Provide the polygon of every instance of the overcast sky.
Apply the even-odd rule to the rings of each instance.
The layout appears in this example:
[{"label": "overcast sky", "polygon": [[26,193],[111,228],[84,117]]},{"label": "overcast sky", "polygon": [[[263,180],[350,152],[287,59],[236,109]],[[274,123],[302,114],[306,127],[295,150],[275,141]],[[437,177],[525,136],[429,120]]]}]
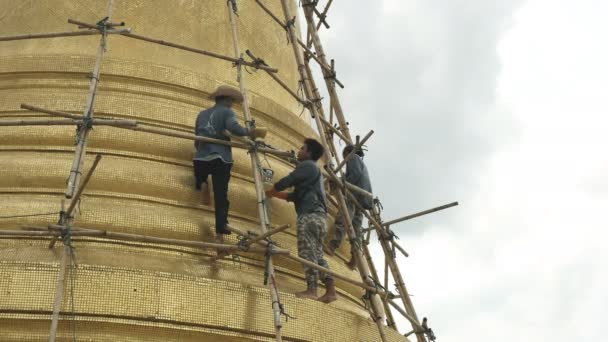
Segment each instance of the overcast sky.
[{"label": "overcast sky", "polygon": [[[419,316],[428,316],[439,341],[605,341],[602,327],[608,316],[608,248],[603,248],[608,236],[608,153],[608,48],[606,43],[608,34],[608,2],[601,0],[499,0],[400,0],[356,1],[334,1],[328,19],[332,30],[321,30],[327,54],[336,60],[337,75],[348,86],[339,93],[353,132],[363,135],[374,128],[366,160],[372,175],[374,189],[384,203],[386,220],[457,200],[461,206],[394,226],[402,244],[412,256],[398,259]],[[402,319],[401,330],[409,328]],[[381,257],[380,248],[373,249]]]}]

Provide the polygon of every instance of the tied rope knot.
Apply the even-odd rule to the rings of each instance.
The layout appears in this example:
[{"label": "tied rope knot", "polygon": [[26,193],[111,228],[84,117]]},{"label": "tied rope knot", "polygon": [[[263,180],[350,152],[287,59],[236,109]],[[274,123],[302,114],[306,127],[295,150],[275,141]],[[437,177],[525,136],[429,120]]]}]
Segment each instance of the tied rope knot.
[{"label": "tied rope knot", "polygon": [[279,314],[285,316],[287,322],[289,318],[293,319],[297,319],[297,318],[286,313],[284,306],[280,301],[273,301],[272,304],[274,307],[274,304],[277,304],[279,308]]},{"label": "tied rope knot", "polygon": [[270,263],[272,255],[275,254],[274,250],[275,246],[271,239],[267,237],[266,241],[268,242],[267,247],[267,249],[265,253],[265,259],[264,280],[264,285],[268,285],[268,279],[270,275]]}]

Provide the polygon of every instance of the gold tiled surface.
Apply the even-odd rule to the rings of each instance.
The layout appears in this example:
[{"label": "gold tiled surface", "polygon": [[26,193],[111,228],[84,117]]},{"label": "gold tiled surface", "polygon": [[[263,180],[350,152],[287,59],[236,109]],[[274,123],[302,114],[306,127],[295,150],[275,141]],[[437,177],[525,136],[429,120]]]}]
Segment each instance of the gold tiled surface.
[{"label": "gold tiled surface", "polygon": [[[248,341],[273,340],[271,302],[267,288],[262,283],[264,264],[260,255],[243,253],[238,260],[225,259],[212,266],[208,259],[212,252],[188,248],[84,238],[75,238],[78,269],[74,271],[74,303],[77,339],[89,341]],[[191,160],[194,144],[190,141],[107,127],[95,127],[90,136],[85,170],[90,166],[94,153],[104,156],[82,200],[74,225],[124,232],[207,242],[213,239],[213,208],[198,205],[198,195],[193,188]],[[95,108],[95,116],[134,119],[156,127],[190,131],[199,110],[210,105],[207,95],[219,84],[237,84],[232,63],[123,37],[110,36]],[[0,119],[39,119],[46,116],[18,109],[21,103],[77,113],[82,112],[99,37],[92,36],[8,42],[0,42]],[[57,212],[74,153],[74,127],[0,127],[0,216]],[[47,337],[61,247],[49,251],[46,239],[0,239],[0,341],[41,341]],[[233,55],[225,1],[189,0],[114,0],[113,21],[124,21],[136,33],[228,55]],[[298,318],[284,323],[285,341],[378,341],[378,331],[359,301],[363,291],[348,283],[336,281],[342,299],[329,305],[295,298],[291,293],[304,287],[301,265],[276,256],[277,279],[286,312]],[[252,112],[258,125],[270,128],[266,142],[283,150],[296,150],[305,136],[315,135],[301,107],[264,72],[246,73]],[[66,18],[95,22],[105,16],[105,0],[0,0],[0,23],[3,35],[75,30]],[[285,33],[251,1],[239,1],[238,26],[241,50],[250,49],[280,71],[279,75],[293,90],[297,90],[297,71]],[[257,231],[257,212],[248,154],[236,149],[230,192],[230,224]],[[295,223],[293,206],[273,199],[270,208],[273,224]],[[0,220],[0,229],[14,229],[23,224],[43,225],[57,220],[55,215]],[[349,255],[346,242],[337,257],[328,259],[331,268],[357,280],[359,275],[347,269],[342,260]],[[291,166],[270,156],[262,162],[275,170],[275,180],[289,173]],[[274,241],[296,254],[294,228],[277,235]],[[73,340],[71,326],[68,319],[60,324],[59,340]],[[71,281],[67,282],[62,311],[70,311]],[[277,15],[281,13],[279,1],[265,2]],[[393,331],[388,331],[391,342],[405,339]],[[242,108],[236,108],[237,114],[242,121]],[[236,243],[236,236],[229,236],[229,243]]]}]

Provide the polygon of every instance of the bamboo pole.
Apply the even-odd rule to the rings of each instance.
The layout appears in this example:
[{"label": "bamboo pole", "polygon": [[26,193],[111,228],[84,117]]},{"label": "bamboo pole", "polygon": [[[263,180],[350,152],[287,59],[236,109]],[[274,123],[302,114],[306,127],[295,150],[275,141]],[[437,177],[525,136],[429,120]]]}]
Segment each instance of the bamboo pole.
[{"label": "bamboo pole", "polygon": [[[314,11],[314,6],[310,6],[313,2],[310,0],[303,0],[303,8],[307,25],[310,29],[313,44],[317,53],[317,57],[325,64],[327,65],[327,59],[316,28],[313,15]],[[326,86],[334,107],[336,117],[343,130],[345,136],[352,140],[343,112],[336,90],[335,86],[331,78],[332,76],[322,67],[322,72],[325,80]]]},{"label": "bamboo pole", "polygon": [[334,173],[336,173],[340,170],[341,170],[344,165],[356,154],[358,148],[359,150],[371,136],[374,132],[375,131],[371,130],[370,131],[361,141],[357,143],[353,149],[342,161],[334,170]]},{"label": "bamboo pole", "polygon": [[20,108],[25,109],[36,112],[38,112],[60,117],[69,118],[77,120],[82,120],[83,116],[60,111],[52,110],[47,109],[27,104],[25,104],[21,103]]},{"label": "bamboo pole", "polygon": [[267,231],[267,232],[255,237],[248,241],[247,242],[248,246],[259,241],[267,238],[275,234],[283,231],[289,228],[290,228],[290,224],[285,224],[283,225],[278,227],[274,229]]},{"label": "bamboo pole", "polygon": [[307,55],[317,62],[318,65],[326,72],[330,75],[329,77],[333,79],[341,88],[344,88],[344,85],[336,78],[335,71],[332,66],[325,64],[322,60],[318,58],[314,52],[307,47],[305,43],[304,43],[299,39],[298,38],[298,43],[307,53]]},{"label": "bamboo pole", "polygon": [[65,280],[66,270],[68,261],[71,257],[70,246],[64,246],[62,252],[59,271],[57,279],[57,283],[55,291],[53,306],[51,325],[48,342],[55,342],[58,327],[59,315],[60,310],[63,299]]},{"label": "bamboo pole", "polygon": [[[61,126],[78,125],[83,124],[83,120],[66,119],[62,120],[4,120],[0,121],[0,126]],[[102,119],[92,119],[91,123],[94,125],[111,126],[125,126],[130,127],[136,125],[135,121],[131,120],[122,120],[114,119],[110,120]]]},{"label": "bamboo pole", "polygon": [[452,202],[452,203],[447,204],[426,210],[399,218],[382,223],[383,226],[387,227],[394,224],[407,220],[422,216],[442,210],[452,207],[456,206],[460,203],[456,202]]},{"label": "bamboo pole", "polygon": [[[189,247],[203,249],[209,249],[253,253],[267,253],[268,249],[260,247],[253,247],[243,248],[242,246],[227,244],[222,244],[206,242],[156,237],[137,234],[125,233],[94,229],[74,227],[74,230],[71,234],[75,236],[91,236],[114,240],[131,241],[135,242]],[[271,252],[281,255],[289,255],[289,250],[280,248],[273,248]],[[50,224],[49,229],[53,231],[64,229],[66,226]],[[31,233],[40,233],[38,232],[28,232]],[[54,234],[51,231],[49,235]],[[38,236],[45,234],[36,234]],[[21,235],[26,236],[26,233]]]},{"label": "bamboo pole", "polygon": [[[211,138],[198,136],[192,134],[171,130],[143,126],[143,124],[135,120],[92,119],[93,124],[97,124],[110,126],[137,131],[173,137],[199,141],[235,147],[245,149],[250,149],[254,142],[248,140],[246,143],[238,142],[234,142]],[[65,112],[47,109],[25,104],[21,104],[21,108],[52,115],[74,119],[81,119],[84,117]],[[265,147],[257,147],[258,151],[287,159],[291,159],[294,157],[293,152],[283,151]]]},{"label": "bamboo pole", "polygon": [[[73,217],[72,213],[78,203],[83,192],[91,177],[102,157],[101,155],[96,155],[92,165],[85,177],[84,181],[82,182],[75,195],[72,199],[70,204],[68,208],[64,213],[62,219],[64,218],[71,221]],[[50,249],[54,247],[57,241],[57,237],[53,237],[53,238],[49,244]]]},{"label": "bamboo pole", "polygon": [[[326,5],[320,17],[321,18],[326,18],[327,14],[328,11],[333,1],[334,0],[329,0]],[[316,28],[317,32],[319,30],[321,26],[324,21],[320,21],[317,25]]]},{"label": "bamboo pole", "polygon": [[[248,128],[253,128],[249,105],[249,102],[245,86],[244,76],[241,71],[241,66],[246,64],[243,59],[239,47],[237,29],[232,6],[233,4],[236,8],[236,2],[228,0],[227,5],[228,17],[231,30],[235,61],[238,61],[237,68],[237,79],[239,83],[240,91],[243,97],[243,112]],[[266,199],[261,175],[261,171],[260,161],[256,149],[252,149],[250,155],[251,168],[253,175],[258,206],[258,213],[260,221],[260,229],[262,236],[267,234],[270,224],[270,220],[266,206]],[[283,311],[281,307],[279,292],[277,287],[273,262],[271,255],[267,255],[267,263],[268,275],[269,279],[268,286],[272,301],[273,317],[275,332],[275,338],[277,342],[282,342],[282,326],[281,315]],[[265,72],[270,72],[269,68],[264,68]]]},{"label": "bamboo pole", "polygon": [[11,41],[22,40],[35,39],[50,38],[65,37],[84,36],[97,35],[101,33],[98,31],[71,31],[67,32],[46,33],[38,34],[30,34],[11,36],[0,37],[0,41]]},{"label": "bamboo pole", "polygon": [[[387,296],[387,293],[385,291],[374,286],[371,286],[363,282],[351,279],[341,274],[297,256],[294,255],[290,254],[282,255],[281,256],[303,265],[305,265],[315,269],[323,273],[330,274],[335,278],[359,287],[374,294],[378,294],[382,296]],[[250,235],[243,231],[235,227],[228,225],[227,228],[234,233],[246,237],[251,237]],[[255,242],[263,246],[267,246],[268,242],[264,240],[260,240]]]},{"label": "bamboo pole", "polygon": [[[303,61],[302,54],[299,46],[295,43],[290,45],[292,45],[295,58],[303,85],[304,92],[309,102],[313,97],[313,91],[311,83],[312,74],[310,72],[306,76],[307,68]],[[387,340],[383,325],[384,311],[381,302],[377,295],[372,295],[370,300],[372,311],[372,316],[377,325],[380,337],[383,342]],[[346,205],[343,194],[338,192],[337,197],[344,220],[347,233],[350,239],[355,238],[355,234]],[[370,273],[368,264],[362,255],[360,250],[355,249],[355,256],[359,265],[358,269],[364,282],[369,282]],[[326,138],[326,132],[319,116],[316,106],[313,103],[309,108],[315,120],[320,133],[321,140],[326,149],[330,146]],[[281,0],[284,17],[287,22],[291,17],[288,1],[286,0]],[[288,25],[287,30],[292,42],[297,42],[297,36],[293,27]],[[346,136],[351,137],[347,133]]]},{"label": "bamboo pole", "polygon": [[[395,323],[394,318],[390,309],[390,307],[387,301],[388,295],[388,288],[385,286],[384,288],[387,292],[384,296],[381,296],[383,307],[384,305],[384,310],[386,317],[387,326],[395,330],[397,330]],[[370,272],[372,277],[375,281],[379,283],[379,277],[375,266],[368,248],[367,244],[363,243],[362,244],[363,253],[367,260],[367,262],[370,268]]]},{"label": "bamboo pole", "polygon": [[[321,122],[329,129],[337,135],[341,139],[345,142],[349,144],[353,143],[347,137],[343,135],[341,131],[336,128],[329,122],[323,118],[321,118]],[[331,110],[331,105],[330,108]]]},{"label": "bamboo pole", "polygon": [[[80,171],[85,158],[87,145],[87,138],[90,131],[90,126],[85,126],[77,132],[77,143],[75,151],[75,156],[73,160],[69,175],[67,188],[65,194],[66,199],[72,198],[74,192],[78,187],[80,180]],[[95,102],[99,81],[102,60],[107,47],[107,30],[100,30],[101,36],[96,56],[94,67],[91,76],[89,86],[89,90],[86,101],[83,117],[85,119],[92,118],[93,116]],[[107,5],[107,22],[111,21],[113,6],[113,0],[108,0]]]}]

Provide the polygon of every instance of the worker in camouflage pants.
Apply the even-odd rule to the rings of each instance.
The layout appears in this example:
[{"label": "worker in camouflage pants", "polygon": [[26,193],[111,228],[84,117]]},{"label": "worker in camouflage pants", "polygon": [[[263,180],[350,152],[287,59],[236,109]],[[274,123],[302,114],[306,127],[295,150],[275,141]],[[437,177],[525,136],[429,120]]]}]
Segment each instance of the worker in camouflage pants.
[{"label": "worker in camouflage pants", "polygon": [[[268,198],[274,197],[294,202],[297,215],[297,228],[298,254],[301,258],[323,267],[329,268],[324,258],[323,243],[327,230],[326,223],[327,206],[322,174],[316,162],[324,154],[324,148],[319,142],[313,139],[305,139],[304,144],[297,154],[298,164],[293,172],[276,183],[272,189],[265,192]],[[294,294],[300,298],[307,298],[316,299],[325,303],[335,301],[337,297],[333,278],[328,274],[324,274],[319,277],[319,271],[308,266],[304,266],[307,286],[307,290]],[[317,298],[317,286],[318,280],[323,280],[327,292],[321,297]],[[287,193],[281,191],[293,186],[295,191]]]},{"label": "worker in camouflage pants", "polygon": [[[325,214],[317,213],[310,213],[298,217],[297,224],[298,256],[302,258],[313,262],[328,269],[329,267],[324,258],[323,248],[322,248],[324,239],[327,232]],[[307,288],[315,288],[319,278],[326,284],[327,278],[323,273],[319,276],[319,271],[310,267],[304,266],[307,283]]]}]

